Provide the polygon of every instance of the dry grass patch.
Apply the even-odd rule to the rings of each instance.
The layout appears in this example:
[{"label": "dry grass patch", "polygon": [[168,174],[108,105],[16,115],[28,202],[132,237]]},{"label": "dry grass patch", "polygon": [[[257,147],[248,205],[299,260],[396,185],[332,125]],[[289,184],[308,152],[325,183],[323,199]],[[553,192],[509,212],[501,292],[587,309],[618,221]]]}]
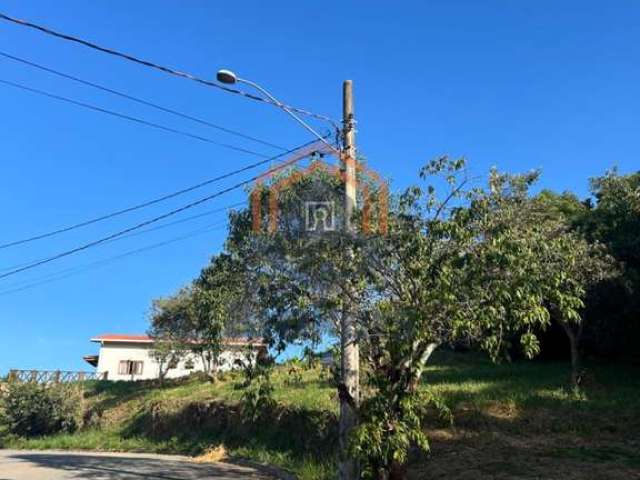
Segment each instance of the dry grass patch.
[{"label": "dry grass patch", "polygon": [[193,458],[193,461],[197,463],[203,463],[220,462],[226,460],[228,457],[228,453],[223,445],[216,446],[210,447],[201,454]]}]

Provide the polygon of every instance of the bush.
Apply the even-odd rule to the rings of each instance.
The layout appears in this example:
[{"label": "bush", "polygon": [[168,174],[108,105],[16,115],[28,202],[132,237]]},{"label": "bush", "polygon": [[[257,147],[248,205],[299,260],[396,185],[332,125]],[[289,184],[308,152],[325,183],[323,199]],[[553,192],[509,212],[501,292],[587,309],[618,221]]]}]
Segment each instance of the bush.
[{"label": "bush", "polygon": [[273,397],[274,389],[270,379],[270,370],[265,368],[256,375],[244,389],[241,399],[241,411],[243,419],[247,422],[254,423],[261,419],[263,420],[268,418],[275,407],[276,403]]},{"label": "bush", "polygon": [[288,370],[288,375],[284,381],[285,385],[290,386],[302,386],[303,382],[303,377],[302,372],[302,368],[294,364]]},{"label": "bush", "polygon": [[30,383],[20,384],[16,383],[8,386],[2,393],[0,400],[0,423],[9,433],[26,437],[32,437],[61,432],[71,433],[78,429],[81,422],[82,395],[78,387],[62,386],[47,386]]}]

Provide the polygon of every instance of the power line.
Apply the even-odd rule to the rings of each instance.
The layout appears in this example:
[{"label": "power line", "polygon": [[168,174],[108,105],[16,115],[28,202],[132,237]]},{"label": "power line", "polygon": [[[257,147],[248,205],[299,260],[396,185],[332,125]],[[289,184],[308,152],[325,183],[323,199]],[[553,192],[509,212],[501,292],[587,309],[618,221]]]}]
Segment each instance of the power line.
[{"label": "power line", "polygon": [[125,114],[102,108],[88,103],[82,102],[41,90],[30,87],[7,80],[0,79],[0,83],[44,96],[95,111],[96,111],[158,129],[167,132],[176,134],[219,146],[225,148],[256,156],[265,158],[267,155],[247,149],[216,141],[206,137],[165,126]]},{"label": "power line", "polygon": [[[104,243],[105,245],[119,240],[123,240],[127,238],[142,235],[169,227],[195,219],[206,215],[210,215],[214,213],[218,213],[231,207],[223,207],[203,213],[168,223],[138,231],[132,232]],[[40,259],[34,260],[10,267],[1,269],[3,271],[9,270],[34,263],[44,259]],[[25,280],[20,280],[8,286],[22,285],[33,281],[33,279],[27,279]],[[47,278],[58,273],[64,272],[70,269],[64,269],[59,272],[55,272],[52,274],[47,274],[42,278]],[[237,205],[245,204],[243,202]]]},{"label": "power line", "polygon": [[10,54],[0,51],[0,56],[47,72],[58,76],[64,78],[104,91],[156,109],[221,131],[274,148],[282,150],[286,150],[286,148],[228,128],[213,123],[151,102],[95,83],[56,70]]},{"label": "power line", "polygon": [[[168,74],[191,80],[207,86],[217,88],[226,92],[240,95],[246,98],[278,106],[271,100],[236,89],[224,86],[210,80],[199,78],[189,73],[180,71],[145,60],[117,51],[71,35],[55,31],[46,27],[0,13],[0,18],[18,25],[35,29],[49,35],[69,41],[74,42],[99,51],[122,58],[141,65],[164,72]],[[337,128],[336,122],[331,118],[287,105],[283,106],[298,113],[329,122]]]},{"label": "power line", "polygon": [[237,189],[252,182],[259,177],[254,178],[237,184],[176,209],[133,226],[99,239],[80,246],[16,269],[0,274],[0,279],[8,277],[24,271],[32,269],[59,259],[99,245],[159,221],[201,204]]},{"label": "power line", "polygon": [[211,210],[184,218],[139,231],[133,232],[113,240],[118,240],[135,236],[137,236],[164,229],[170,227],[202,218],[211,215],[232,209],[241,206],[246,205],[246,201],[239,202],[223,207]]},{"label": "power line", "polygon": [[199,183],[148,201],[119,210],[91,219],[51,231],[18,240],[13,241],[0,244],[0,249],[4,249],[15,246],[39,240],[80,228],[150,206],[161,202],[195,190],[257,167],[276,160],[284,156],[298,151],[304,149],[305,152],[311,149],[316,149],[316,146],[320,147],[322,144],[317,141],[311,141],[280,154],[271,157],[266,159],[204,181]]},{"label": "power line", "polygon": [[[24,271],[29,270],[54,261],[99,245],[129,233],[202,204],[213,199],[249,184],[259,179],[263,178],[265,174],[260,174],[241,182],[178,208],[107,236],[90,242],[75,248],[57,254],[47,258],[2,274],[0,274],[0,279],[8,277]],[[307,155],[298,155],[298,156],[271,169],[266,173],[269,174],[278,171],[304,158]],[[319,148],[329,149],[319,141],[320,145]]]},{"label": "power line", "polygon": [[[227,206],[211,210],[170,222],[146,229],[130,233],[104,243],[105,244],[135,236],[141,235],[166,228],[176,225],[184,223],[227,210],[247,204],[244,202],[239,202]],[[45,257],[25,262],[7,267],[0,268],[0,272],[16,269],[21,267],[27,265],[46,259],[48,257]]]},{"label": "power line", "polygon": [[12,293],[16,293],[22,291],[63,279],[92,269],[110,264],[118,260],[154,249],[201,235],[207,233],[218,230],[218,227],[229,225],[224,221],[215,223],[196,230],[184,235],[167,240],[128,251],[118,255],[94,262],[78,267],[74,267],[66,269],[50,274],[30,283],[13,284],[15,286],[6,290],[0,291],[0,296],[4,296]]}]

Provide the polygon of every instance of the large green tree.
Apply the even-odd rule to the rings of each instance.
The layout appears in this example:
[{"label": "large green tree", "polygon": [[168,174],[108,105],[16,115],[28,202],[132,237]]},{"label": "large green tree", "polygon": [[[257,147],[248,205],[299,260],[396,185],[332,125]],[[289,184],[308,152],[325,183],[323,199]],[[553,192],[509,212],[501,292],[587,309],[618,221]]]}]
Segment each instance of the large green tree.
[{"label": "large green tree", "polygon": [[[360,307],[364,304],[368,285],[358,257],[363,251],[357,246],[364,239],[345,233],[342,209],[344,185],[337,170],[315,163],[302,175],[295,169],[275,178],[269,188],[260,192],[262,233],[253,233],[252,211],[240,212],[232,219],[232,226],[227,248],[246,268],[248,281],[255,295],[255,312],[262,321],[266,337],[280,350],[288,344],[304,342],[317,343],[325,336],[340,337],[340,321],[343,315],[361,315]],[[347,457],[348,435],[355,423],[357,411],[357,399],[352,397],[345,385],[346,368],[340,368],[341,375],[336,387],[341,409],[339,433],[342,454],[340,464],[345,471],[351,470],[352,464]],[[320,203],[331,209],[331,228],[320,231],[309,229],[308,205]],[[274,220],[271,199],[277,191],[277,226],[271,234],[264,228]],[[370,193],[375,193],[376,185],[371,185]],[[368,181],[361,175],[360,182]]]},{"label": "large green tree", "polygon": [[[421,419],[424,406],[430,400],[421,388],[424,370],[433,351],[440,346],[462,340],[480,345],[496,360],[505,352],[513,338],[519,337],[525,354],[532,357],[538,350],[535,328],[548,324],[549,316],[544,300],[550,282],[541,275],[547,246],[541,240],[543,233],[528,211],[528,188],[537,175],[511,176],[492,172],[487,189],[469,187],[463,168],[465,162],[443,158],[430,163],[420,172],[427,185],[409,188],[400,198],[390,221],[390,234],[367,244],[362,267],[367,273],[371,286],[367,314],[361,319],[362,341],[368,364],[368,379],[372,394],[363,402],[360,425],[351,448],[361,458],[365,476],[376,479],[404,479],[404,465],[411,443],[427,449],[429,444],[422,430]],[[441,193],[437,185],[445,186]]]},{"label": "large green tree", "polygon": [[[282,345],[295,340],[317,337],[325,329],[336,331],[338,317],[347,309],[357,318],[359,341],[363,348],[370,393],[359,410],[361,424],[352,437],[351,452],[362,461],[363,473],[372,478],[402,478],[404,461],[411,442],[426,448],[427,444],[420,425],[420,385],[425,366],[435,347],[462,339],[476,343],[498,359],[515,337],[529,357],[540,349],[535,332],[549,323],[549,298],[565,319],[577,319],[581,289],[570,289],[561,281],[563,272],[549,268],[554,244],[547,242],[553,229],[532,205],[527,190],[538,174],[513,176],[491,173],[488,188],[471,188],[463,175],[464,162],[442,158],[430,163],[420,174],[430,185],[412,187],[394,202],[389,217],[389,235],[344,235],[338,230],[313,236],[304,231],[301,204],[320,189],[326,196],[322,199],[340,198],[341,182],[321,172],[303,177],[279,192],[278,229],[272,234],[251,234],[250,212],[240,213],[233,220],[228,250],[245,266],[257,293],[256,297],[267,334]],[[353,401],[338,383],[338,397],[342,403]],[[564,230],[556,229],[553,233],[570,242]],[[435,186],[447,185],[442,193]]]}]

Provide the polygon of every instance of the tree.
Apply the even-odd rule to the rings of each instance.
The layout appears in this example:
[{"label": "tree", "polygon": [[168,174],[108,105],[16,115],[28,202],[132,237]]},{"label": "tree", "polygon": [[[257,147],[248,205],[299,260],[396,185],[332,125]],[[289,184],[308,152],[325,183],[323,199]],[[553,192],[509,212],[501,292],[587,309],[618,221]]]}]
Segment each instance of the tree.
[{"label": "tree", "polygon": [[[245,265],[258,294],[261,316],[268,334],[280,343],[314,337],[323,327],[336,328],[334,321],[347,306],[357,317],[371,392],[359,410],[360,424],[352,438],[351,452],[361,458],[364,474],[376,479],[403,478],[403,461],[412,442],[424,448],[428,445],[421,428],[422,393],[419,388],[426,363],[437,346],[462,339],[476,342],[496,359],[508,348],[510,340],[519,335],[522,347],[529,357],[539,352],[536,329],[549,323],[549,313],[545,300],[555,293],[561,313],[569,318],[579,301],[574,291],[559,293],[560,285],[548,275],[547,260],[550,256],[547,226],[529,202],[528,187],[538,178],[536,173],[518,176],[502,175],[492,171],[488,189],[469,188],[463,174],[464,162],[442,158],[430,163],[421,173],[423,179],[437,174],[449,187],[441,197],[434,186],[409,188],[393,205],[389,236],[348,236],[329,231],[318,237],[308,237],[301,227],[300,201],[323,185],[328,195],[341,185],[319,174],[305,177],[279,194],[279,227],[273,236],[249,234],[249,214],[233,218],[231,238],[228,247]],[[338,383],[338,396],[342,404],[353,402]]]},{"label": "tree", "polygon": [[149,335],[154,341],[153,347],[150,354],[159,363],[159,377],[161,384],[172,365],[184,358],[189,350],[190,312],[191,292],[190,288],[182,288],[172,296],[154,299],[151,306]]},{"label": "tree", "polygon": [[184,355],[184,352],[177,349],[178,347],[175,342],[168,341],[164,338],[160,337],[157,332],[150,331],[149,334],[154,340],[153,348],[150,352],[150,356],[158,363],[158,378],[161,385],[163,384],[167,374],[170,369],[174,368]]},{"label": "tree", "polygon": [[[295,169],[274,178],[271,188],[259,191],[263,225],[268,225],[271,218],[270,200],[277,191],[277,225],[273,233],[254,234],[250,212],[241,212],[232,218],[230,237],[226,247],[246,268],[248,281],[254,294],[256,315],[261,320],[266,338],[279,350],[289,343],[316,343],[327,333],[340,337],[340,318],[346,314],[357,315],[366,284],[363,274],[357,267],[358,250],[354,246],[358,239],[345,233],[342,208],[344,188],[341,177],[331,168],[312,163],[311,167],[303,176]],[[340,420],[341,465],[351,464],[347,455],[348,434],[356,420],[356,401],[345,386],[345,368],[341,368],[341,379],[337,385],[341,413]],[[333,228],[319,232],[308,229],[305,207],[309,202],[333,205]]]},{"label": "tree", "polygon": [[[430,186],[409,188],[399,199],[396,210],[390,218],[390,234],[369,243],[362,267],[367,272],[371,286],[366,312],[362,317],[362,342],[369,368],[368,379],[372,394],[364,401],[361,411],[361,421],[351,448],[361,459],[368,479],[404,479],[404,464],[411,443],[427,450],[428,441],[422,430],[421,417],[426,401],[447,412],[435,398],[426,398],[420,387],[424,370],[433,352],[438,346],[463,339],[477,343],[496,360],[508,348],[510,339],[516,334],[520,334],[522,347],[529,357],[539,350],[534,327],[548,324],[549,315],[544,305],[545,280],[539,275],[545,246],[541,242],[537,223],[522,215],[522,206],[526,205],[528,188],[538,175],[507,176],[492,172],[488,189],[468,188],[462,161],[442,158],[428,164],[421,172],[422,178],[439,177]],[[448,189],[441,196],[436,187],[441,177]]]},{"label": "tree", "polygon": [[159,360],[161,372],[174,360],[187,352],[200,357],[204,371],[212,381],[216,380],[224,336],[238,332],[244,321],[241,310],[243,283],[240,276],[242,272],[228,255],[222,254],[213,257],[210,263],[201,273],[198,279],[189,286],[181,289],[174,296],[153,300],[150,335],[155,339],[154,356]]},{"label": "tree", "polygon": [[621,356],[625,355],[639,358],[637,345],[640,340],[640,271],[640,172],[624,175],[614,169],[601,176],[591,179],[591,192],[594,200],[589,203],[591,208],[578,227],[590,242],[599,242],[607,246],[611,254],[622,265],[622,274],[618,282],[606,282],[593,292],[600,304],[596,312],[598,329],[595,333],[602,353],[611,356]]},{"label": "tree", "polygon": [[604,245],[597,243],[589,243],[580,233],[567,231],[567,226],[561,223],[548,222],[545,237],[548,247],[548,256],[542,274],[546,277],[548,286],[545,298],[551,313],[557,320],[565,332],[569,341],[571,364],[571,385],[577,389],[581,381],[581,362],[580,343],[585,325],[584,315],[588,294],[605,281],[615,277],[620,273],[617,264],[608,253]]},{"label": "tree", "polygon": [[591,190],[596,202],[589,216],[583,223],[583,228],[590,239],[597,240],[608,245],[615,256],[624,263],[627,268],[633,271],[634,277],[640,270],[640,172],[627,175],[620,175],[614,168],[602,176],[591,179]]},{"label": "tree", "polygon": [[220,355],[222,351],[222,344],[224,336],[234,336],[247,332],[250,313],[245,295],[244,272],[230,255],[222,253],[213,257],[208,266],[202,270],[199,278],[194,282],[192,308],[194,341],[191,349],[197,352],[202,356],[206,371],[212,379],[216,378]]},{"label": "tree", "polygon": [[[543,191],[531,200],[529,208],[535,211],[545,229],[545,243],[549,245],[549,252],[545,263],[546,271],[542,273],[561,288],[551,288],[546,299],[552,316],[562,328],[568,339],[571,362],[571,385],[577,388],[580,382],[581,357],[580,344],[583,333],[588,323],[593,323],[593,317],[601,296],[598,291],[610,289],[610,281],[618,278],[620,274],[619,264],[609,253],[609,248],[591,235],[591,241],[587,239],[584,227],[593,214],[588,202],[580,202],[575,195],[567,193],[559,195],[549,191]],[[569,309],[565,302],[575,302]],[[565,304],[565,308],[558,308],[559,304]],[[565,297],[567,291],[570,296]]]},{"label": "tree", "polygon": [[[477,344],[496,360],[508,354],[513,338],[520,338],[520,347],[530,359],[540,350],[537,332],[548,326],[553,313],[574,340],[574,379],[579,360],[577,346],[585,295],[590,287],[614,274],[615,266],[602,245],[589,243],[560,219],[529,197],[529,188],[538,178],[537,172],[515,176],[491,172],[488,189],[468,188],[462,162],[443,158],[426,165],[420,177],[443,176],[448,190],[440,196],[433,182],[425,188],[412,187],[401,196],[391,221],[391,233],[365,246],[366,254],[361,255],[372,286],[363,321],[362,341],[367,357],[372,395],[362,405],[360,425],[352,447],[362,460],[367,476],[377,479],[404,479],[404,464],[411,442],[427,450],[428,442],[421,428],[421,414],[426,404],[433,403],[444,415],[449,413],[436,398],[430,397],[419,389],[425,367],[432,353],[440,345],[462,340]],[[582,208],[566,195],[558,212]]]}]

